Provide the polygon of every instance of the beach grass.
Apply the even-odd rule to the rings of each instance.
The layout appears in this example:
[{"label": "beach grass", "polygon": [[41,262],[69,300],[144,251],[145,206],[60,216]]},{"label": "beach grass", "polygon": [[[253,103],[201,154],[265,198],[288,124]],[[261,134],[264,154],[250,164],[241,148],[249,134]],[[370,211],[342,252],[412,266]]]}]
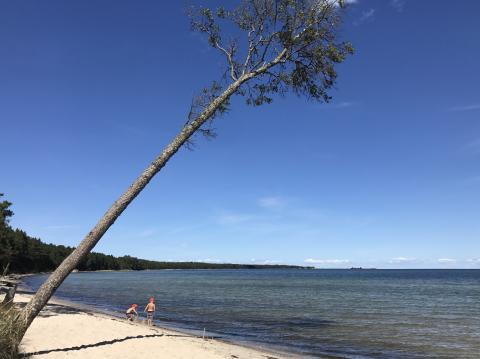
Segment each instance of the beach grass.
[{"label": "beach grass", "polygon": [[8,307],[0,305],[0,359],[14,359],[18,358],[18,349],[17,342],[18,334],[17,330],[19,328],[15,325],[15,321],[18,315],[18,311],[12,306]]}]

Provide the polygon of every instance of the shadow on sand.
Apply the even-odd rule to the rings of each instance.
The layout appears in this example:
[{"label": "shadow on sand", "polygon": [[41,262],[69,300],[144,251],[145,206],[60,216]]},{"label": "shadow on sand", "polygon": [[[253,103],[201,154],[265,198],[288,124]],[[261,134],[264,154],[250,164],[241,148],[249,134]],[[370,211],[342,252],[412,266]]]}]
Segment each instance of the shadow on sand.
[{"label": "shadow on sand", "polygon": [[107,345],[111,345],[115,343],[122,342],[135,339],[139,339],[157,337],[161,337],[165,334],[148,334],[146,335],[129,336],[122,338],[102,341],[95,343],[76,346],[65,348],[61,348],[45,350],[35,352],[27,353],[21,353],[19,357],[24,358],[34,355],[41,355],[50,353],[55,352],[64,352],[80,350],[94,347],[98,347]]}]

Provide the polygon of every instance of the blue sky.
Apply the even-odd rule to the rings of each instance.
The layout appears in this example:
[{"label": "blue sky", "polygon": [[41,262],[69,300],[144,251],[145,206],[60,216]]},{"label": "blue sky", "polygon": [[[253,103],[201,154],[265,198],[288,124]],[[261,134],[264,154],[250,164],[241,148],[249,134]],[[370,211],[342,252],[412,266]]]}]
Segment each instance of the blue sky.
[{"label": "blue sky", "polygon": [[[320,104],[290,96],[259,108],[247,107],[238,97],[229,114],[215,122],[219,137],[212,142],[198,137],[195,151],[181,150],[113,226],[94,250],[117,255],[127,254],[157,260],[196,260],[250,263],[288,263],[332,267],[369,266],[385,268],[480,268],[480,80],[479,1],[359,0],[350,5],[340,36],[353,42],[357,53],[338,68],[339,78],[331,105]],[[185,10],[189,4],[217,4],[213,1],[171,2],[143,1],[0,1],[0,118],[3,153],[0,189],[14,205],[15,216],[11,224],[49,243],[76,245],[112,203],[161,150],[184,124],[193,94],[222,74],[223,58],[205,46],[205,41],[190,32]]]}]

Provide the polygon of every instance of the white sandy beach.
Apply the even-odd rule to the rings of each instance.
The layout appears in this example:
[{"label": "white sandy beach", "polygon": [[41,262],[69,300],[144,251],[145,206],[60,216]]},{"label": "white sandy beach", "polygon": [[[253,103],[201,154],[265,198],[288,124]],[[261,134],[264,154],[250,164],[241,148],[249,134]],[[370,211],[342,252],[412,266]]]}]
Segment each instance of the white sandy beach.
[{"label": "white sandy beach", "polygon": [[[254,349],[228,343],[213,339],[207,340],[190,335],[157,327],[148,327],[140,323],[131,323],[120,318],[82,310],[63,301],[51,300],[48,305],[34,321],[28,330],[21,344],[21,351],[25,353],[35,353],[32,358],[46,359],[67,358],[99,358],[106,359],[129,358],[133,359],[146,358],[190,359],[194,358],[205,359],[245,358],[254,359],[274,359],[293,358],[293,356]],[[17,294],[15,302],[26,302],[29,297],[24,294]]]}]

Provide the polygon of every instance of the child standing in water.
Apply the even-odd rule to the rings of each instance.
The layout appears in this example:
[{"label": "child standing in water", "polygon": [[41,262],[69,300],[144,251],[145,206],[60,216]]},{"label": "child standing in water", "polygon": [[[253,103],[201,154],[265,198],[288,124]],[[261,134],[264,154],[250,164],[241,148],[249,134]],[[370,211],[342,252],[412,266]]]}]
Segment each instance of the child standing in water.
[{"label": "child standing in water", "polygon": [[137,306],[137,304],[132,304],[132,305],[126,312],[127,319],[130,321],[134,321],[133,320],[138,318],[138,314],[136,310]]},{"label": "child standing in water", "polygon": [[155,298],[151,297],[148,304],[146,306],[144,312],[147,312],[147,325],[151,326],[153,323],[153,317],[155,312],[155,308],[154,299]]}]

